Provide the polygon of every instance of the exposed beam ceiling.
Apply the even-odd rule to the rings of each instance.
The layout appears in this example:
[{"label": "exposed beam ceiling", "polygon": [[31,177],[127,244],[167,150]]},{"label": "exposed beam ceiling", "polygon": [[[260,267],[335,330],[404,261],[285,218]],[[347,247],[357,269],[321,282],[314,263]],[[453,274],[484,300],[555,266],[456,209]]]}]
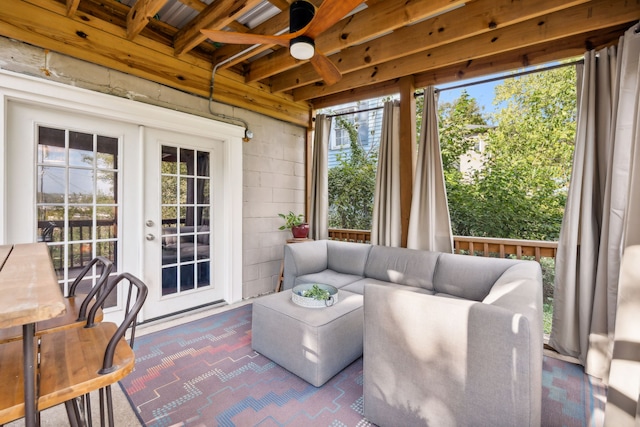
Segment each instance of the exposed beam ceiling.
[{"label": "exposed beam ceiling", "polygon": [[[304,126],[309,126],[311,109],[398,92],[399,83],[403,77],[411,75],[417,87],[454,81],[580,55],[586,50],[615,43],[624,30],[640,19],[640,0],[368,0],[350,15],[316,37],[316,50],[323,52],[342,74],[342,80],[332,85],[326,85],[309,62],[293,59],[286,48],[270,45],[249,46],[224,45],[206,40],[200,29],[214,29],[265,35],[280,34],[288,30],[290,0],[74,0],[3,0],[0,10],[0,35],[12,38],[154,81],[208,98],[213,64],[219,64],[215,80],[214,99]],[[323,0],[310,0],[317,8]]]}]

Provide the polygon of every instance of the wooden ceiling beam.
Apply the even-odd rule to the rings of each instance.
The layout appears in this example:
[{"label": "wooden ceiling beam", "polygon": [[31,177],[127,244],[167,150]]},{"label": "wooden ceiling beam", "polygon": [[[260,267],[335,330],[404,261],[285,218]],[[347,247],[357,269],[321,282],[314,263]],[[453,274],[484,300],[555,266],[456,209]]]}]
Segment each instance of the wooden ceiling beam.
[{"label": "wooden ceiling beam", "polygon": [[[270,35],[276,34],[289,27],[289,11],[287,10],[279,13],[253,29],[246,32],[253,34]],[[247,48],[247,45],[234,45],[228,44],[216,50],[214,57],[214,64],[221,63],[239,54]],[[257,54],[271,47],[270,45],[262,45],[252,50],[251,52],[240,57],[236,57],[233,61],[226,63],[220,68],[228,68],[245,60],[249,57]]]},{"label": "wooden ceiling beam", "polygon": [[80,1],[81,0],[66,0],[66,5],[67,9],[66,12],[67,16],[71,16],[75,14],[78,8]]},{"label": "wooden ceiling beam", "polygon": [[[331,54],[352,45],[360,43],[401,27],[464,4],[464,0],[388,0],[377,3],[358,13],[340,21],[335,25],[316,38],[315,42],[317,50],[326,54]],[[297,66],[303,63],[290,56],[287,50],[283,49],[279,51],[254,61],[251,65],[247,75],[247,82],[259,81]]]},{"label": "wooden ceiling beam", "polygon": [[199,30],[204,29],[222,29],[243,14],[258,4],[262,0],[218,0],[213,2],[201,12],[190,22],[178,31],[174,39],[175,56],[183,55],[207,39]]},{"label": "wooden ceiling beam", "polygon": [[169,0],[137,0],[135,4],[132,6],[127,15],[127,39],[132,40],[137,36],[148,23],[150,19],[154,17],[158,12],[166,3]]},{"label": "wooden ceiling beam", "polygon": [[[476,60],[464,62],[414,75],[415,87],[420,88],[432,85],[436,86],[456,82],[461,83],[470,79],[486,76],[490,74],[504,73],[528,67],[582,56],[587,50],[598,49],[616,43],[621,35],[628,29],[629,25],[624,24],[602,30],[576,35],[560,40],[556,40],[497,55],[490,56]],[[318,98],[312,100],[315,109],[327,108],[356,100],[364,100],[393,95],[399,93],[399,79],[395,79]]]},{"label": "wooden ceiling beam", "polygon": [[[66,17],[66,5],[51,1],[39,0],[40,6],[20,0],[2,0],[5,7],[0,8],[0,35],[29,43],[36,46],[129,74],[203,97],[208,99],[212,68],[211,63],[188,54],[178,59],[173,53],[173,48],[143,37],[135,41],[127,41],[125,29],[84,14],[70,18]],[[243,108],[285,121],[307,127],[309,122],[310,106],[307,102],[293,102],[290,96],[280,96],[270,93],[269,88],[260,84],[246,85],[242,77],[230,71],[226,70],[216,74],[214,100]]]},{"label": "wooden ceiling beam", "polygon": [[201,12],[207,7],[207,3],[204,2],[200,0],[179,0],[180,2],[181,3],[192,8],[193,9],[199,12]]},{"label": "wooden ceiling beam", "polygon": [[[343,50],[329,58],[343,74],[345,74],[439,46],[481,34],[584,3],[589,0],[539,0],[535,2],[514,2],[510,0],[479,0],[462,8],[408,27],[401,28],[388,35]],[[321,81],[320,77],[310,64],[306,64],[273,77],[271,80],[272,92],[284,91]]]},{"label": "wooden ceiling beam", "polygon": [[309,85],[293,90],[294,100],[308,100],[387,80],[398,78],[404,75],[415,74],[459,63],[514,50],[587,32],[606,28],[640,19],[640,0],[594,0],[586,4],[577,6],[551,14],[545,17],[532,19],[521,23],[431,49],[370,67],[345,75],[340,82],[330,86]]}]

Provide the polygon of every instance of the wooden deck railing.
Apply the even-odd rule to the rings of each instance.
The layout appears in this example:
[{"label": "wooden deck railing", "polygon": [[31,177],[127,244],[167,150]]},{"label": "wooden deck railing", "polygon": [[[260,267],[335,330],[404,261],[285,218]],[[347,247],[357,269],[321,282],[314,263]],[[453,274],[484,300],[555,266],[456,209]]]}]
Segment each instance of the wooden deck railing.
[{"label": "wooden deck railing", "polygon": [[[481,237],[459,236],[454,236],[454,253],[460,253],[478,256],[483,256],[504,257],[513,255],[519,259],[525,256],[532,256],[537,261],[544,257],[555,258],[557,251],[558,243],[553,241],[542,241],[511,239],[487,238]],[[370,243],[370,231],[366,230],[329,229],[329,239],[365,243]]]}]

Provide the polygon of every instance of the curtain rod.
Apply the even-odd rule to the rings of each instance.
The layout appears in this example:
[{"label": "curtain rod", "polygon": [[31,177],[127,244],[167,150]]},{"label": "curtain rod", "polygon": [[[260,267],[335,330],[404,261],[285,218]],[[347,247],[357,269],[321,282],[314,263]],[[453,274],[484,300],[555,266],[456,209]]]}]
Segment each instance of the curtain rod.
[{"label": "curtain rod", "polygon": [[337,117],[347,115],[354,114],[371,111],[383,109],[385,107],[383,106],[379,106],[377,107],[373,107],[365,109],[347,112],[337,113],[335,113],[331,115],[327,115],[327,117]]},{"label": "curtain rod", "polygon": [[[513,74],[504,75],[477,81],[465,83],[458,85],[440,89],[436,88],[435,91],[437,93],[446,91],[456,89],[502,80],[510,78],[514,78],[534,73],[552,70],[554,69],[581,64],[585,61],[581,59],[566,63],[553,65],[542,68],[537,68],[528,70],[524,70]],[[415,97],[424,96],[423,92],[413,94]]]},{"label": "curtain rod", "polygon": [[[580,64],[584,62],[583,58],[568,63],[558,64],[545,67],[527,70],[512,74],[499,76],[482,80],[465,83],[458,85],[440,89],[436,88],[435,91],[437,93],[449,90],[457,89],[506,79],[509,78],[514,78],[538,72],[548,71],[553,69]],[[327,117],[335,117],[383,109],[383,105],[378,107],[373,107],[361,110],[352,111],[350,112],[336,113],[331,115],[327,115]],[[415,98],[424,96],[424,92],[413,93]]]}]

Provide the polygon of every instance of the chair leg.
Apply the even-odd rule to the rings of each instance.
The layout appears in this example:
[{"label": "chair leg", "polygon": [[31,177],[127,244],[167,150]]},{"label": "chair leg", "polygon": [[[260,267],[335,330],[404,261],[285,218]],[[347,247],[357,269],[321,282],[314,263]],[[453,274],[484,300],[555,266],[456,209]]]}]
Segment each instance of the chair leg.
[{"label": "chair leg", "polygon": [[87,424],[88,427],[92,427],[93,426],[92,421],[92,417],[91,404],[90,395],[88,392],[87,394],[83,396],[83,397],[85,404],[85,420]]},{"label": "chair leg", "polygon": [[75,399],[72,399],[64,402],[69,422],[70,427],[79,427],[84,426],[80,416],[80,412]]},{"label": "chair leg", "polygon": [[113,412],[113,404],[112,399],[111,386],[107,384],[106,389],[107,409],[108,409],[109,425],[111,427],[115,427],[114,417]]},{"label": "chair leg", "polygon": [[101,387],[101,389],[99,389],[100,412],[100,426],[103,427],[105,426],[105,422],[104,403],[104,391]]}]

